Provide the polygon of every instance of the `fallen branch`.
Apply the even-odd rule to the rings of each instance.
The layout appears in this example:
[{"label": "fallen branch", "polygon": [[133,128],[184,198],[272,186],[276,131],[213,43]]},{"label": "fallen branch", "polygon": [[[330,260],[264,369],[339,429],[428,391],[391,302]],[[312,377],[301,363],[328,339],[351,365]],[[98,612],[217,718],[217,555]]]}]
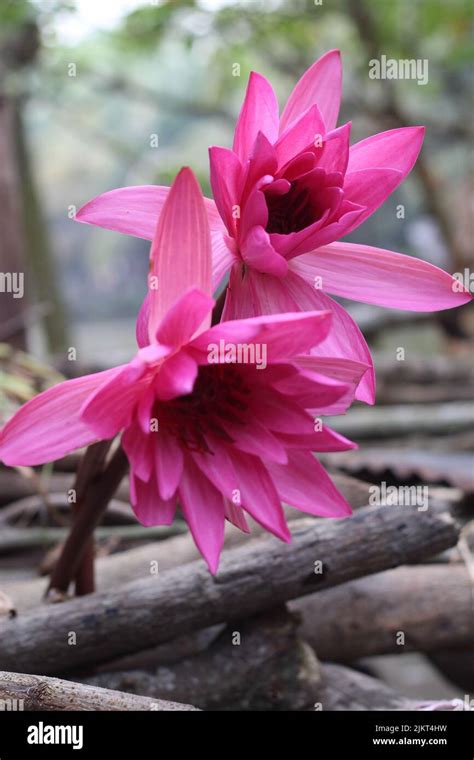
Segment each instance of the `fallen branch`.
[{"label": "fallen branch", "polygon": [[[201,560],[180,568],[131,583],[117,590],[93,594],[57,605],[43,607],[8,622],[0,622],[0,668],[27,672],[55,673],[113,658],[167,641],[187,632],[224,622],[246,617],[292,599],[401,564],[429,557],[457,543],[459,531],[449,512],[433,506],[424,514],[401,508],[364,508],[348,519],[336,521],[301,520],[292,523],[293,541],[287,545],[271,537],[260,537],[230,551],[223,558],[218,576],[212,577]],[[72,631],[75,644],[70,646]]]},{"label": "fallen branch", "polygon": [[474,648],[474,624],[471,581],[465,566],[461,565],[423,565],[399,568],[349,582],[340,586],[291,602],[290,609],[301,614],[301,636],[314,647],[319,659],[346,662],[367,656],[412,651],[432,652],[453,647],[461,649]]},{"label": "fallen branch", "polygon": [[[149,576],[151,562],[159,562],[160,572],[186,564],[199,558],[199,553],[190,535],[186,534],[158,543],[154,541],[139,547],[96,560],[96,580],[97,590],[102,591],[116,588],[130,581]],[[16,608],[21,612],[39,605],[43,598],[48,584],[42,577],[26,580],[5,582],[3,588],[15,601]],[[348,500],[354,509],[367,504],[370,484],[350,476],[338,473],[330,474],[339,489]],[[225,550],[249,541],[248,536],[228,523],[226,527]],[[134,525],[138,535],[152,539],[154,528],[145,528]],[[285,508],[286,519],[292,521],[301,518],[301,513],[291,508]],[[249,519],[252,529],[252,537],[265,531],[260,526]],[[100,526],[95,533],[96,537],[109,536]],[[168,535],[181,531],[182,525],[175,532],[176,522],[168,530]],[[4,530],[0,535],[0,552],[2,539],[8,541],[7,535]],[[158,528],[160,537],[164,536],[163,528]],[[115,503],[112,501],[106,514]],[[127,538],[133,533],[127,531]]]},{"label": "fallen branch", "polygon": [[6,710],[9,704],[21,705],[21,709],[29,711],[173,711],[192,711],[198,709],[189,705],[182,704],[95,687],[60,679],[0,671],[0,702]]}]

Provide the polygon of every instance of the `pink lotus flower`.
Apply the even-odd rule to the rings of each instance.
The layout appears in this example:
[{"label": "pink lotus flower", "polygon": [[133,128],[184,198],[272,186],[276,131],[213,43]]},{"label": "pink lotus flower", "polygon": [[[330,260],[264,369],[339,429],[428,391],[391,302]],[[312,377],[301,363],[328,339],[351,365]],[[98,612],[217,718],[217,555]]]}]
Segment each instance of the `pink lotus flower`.
[{"label": "pink lotus flower", "polygon": [[[356,323],[342,307],[325,293],[378,305],[418,311],[435,311],[460,305],[471,299],[468,291],[453,286],[452,276],[432,265],[413,257],[369,246],[335,241],[353,231],[385,201],[412,169],[422,145],[424,127],[410,127],[379,133],[349,147],[350,123],[335,129],[340,104],[342,75],[339,50],[326,53],[308,69],[296,85],[279,119],[278,103],[269,81],[252,72],[236,128],[233,149],[210,148],[211,180],[215,202],[205,199],[212,233],[214,286],[230,270],[229,289],[223,319],[228,319],[288,311],[322,309],[333,312],[333,328],[325,340],[312,350],[313,355],[328,357],[343,356],[372,365],[369,349]],[[89,202],[77,213],[77,220],[152,240],[156,218],[169,189],[155,185],[116,189]],[[373,404],[375,393],[373,369],[362,378],[356,397]]]},{"label": "pink lotus flower", "polygon": [[[138,353],[129,364],[58,384],[24,405],[5,426],[0,435],[0,457],[6,465],[35,465],[58,459],[73,450],[101,439],[109,440],[122,432],[122,444],[130,463],[131,499],[137,518],[145,525],[172,523],[178,500],[196,543],[213,573],[217,569],[226,518],[248,532],[244,511],[277,536],[287,542],[290,538],[281,504],[282,500],[310,514],[335,517],[349,515],[351,510],[311,451],[336,451],[351,448],[355,445],[326,426],[314,426],[314,415],[344,412],[354,397],[355,388],[367,366],[341,360],[326,363],[316,357],[297,357],[328,336],[332,315],[325,311],[266,316],[211,325],[211,244],[205,207],[199,187],[190,170],[183,169],[173,184],[161,214],[152,245],[151,289],[146,309],[142,309],[137,323]],[[228,354],[214,351],[223,347],[265,347],[265,365],[229,363]],[[344,382],[321,374],[328,370],[345,378]]]}]

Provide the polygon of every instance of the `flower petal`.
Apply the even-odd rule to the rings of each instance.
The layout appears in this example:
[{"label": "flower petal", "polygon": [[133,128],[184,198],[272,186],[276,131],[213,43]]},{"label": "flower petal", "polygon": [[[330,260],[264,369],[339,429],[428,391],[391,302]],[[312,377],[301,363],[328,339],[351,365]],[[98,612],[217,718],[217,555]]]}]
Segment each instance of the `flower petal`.
[{"label": "flower petal", "polygon": [[225,519],[224,502],[223,497],[203,474],[194,463],[189,455],[186,459],[183,475],[179,489],[180,499],[184,515],[192,534],[197,547],[207,562],[211,573],[216,573],[223,544]]},{"label": "flower petal", "polygon": [[191,288],[180,297],[170,308],[165,315],[158,328],[157,339],[160,343],[175,348],[179,348],[191,340],[193,336],[200,328],[204,329],[209,326],[211,312],[215,302],[210,296],[195,288]]},{"label": "flower petal", "polygon": [[288,264],[285,258],[275,251],[270,242],[269,234],[260,226],[252,227],[241,244],[241,254],[242,258],[247,265],[260,272],[274,275],[278,277],[284,276],[288,270]]},{"label": "flower petal", "polygon": [[331,50],[316,61],[302,76],[291,93],[284,110],[280,122],[280,129],[281,133],[308,108],[316,102],[324,120],[326,131],[333,129],[336,124],[340,106],[342,87],[342,68],[339,50]]},{"label": "flower petal", "polygon": [[311,453],[300,451],[290,451],[288,465],[268,464],[268,470],[282,500],[292,506],[310,514],[326,517],[346,517],[352,513],[351,507],[337,489],[321,464]]},{"label": "flower petal", "polygon": [[132,506],[135,514],[141,524],[148,527],[158,525],[169,525],[173,522],[176,510],[176,499],[173,498],[168,501],[163,500],[160,496],[155,479],[152,476],[148,482],[144,482],[132,472],[130,479],[130,494]]},{"label": "flower petal", "polygon": [[290,124],[280,136],[275,144],[275,148],[278,160],[278,166],[282,167],[289,161],[309,147],[314,145],[317,136],[323,136],[325,133],[325,125],[319,109],[315,102],[296,120]]},{"label": "flower petal", "polygon": [[417,311],[436,311],[458,306],[471,300],[469,292],[461,288],[457,280],[440,268],[414,257],[369,246],[350,243],[337,242],[303,255],[292,262],[292,269],[310,283],[317,276],[321,277],[324,290],[339,296],[382,306]]},{"label": "flower petal", "polygon": [[157,397],[162,400],[169,400],[178,396],[190,394],[193,389],[198,372],[198,365],[196,360],[184,349],[173,355],[163,363],[155,380],[154,385],[155,392]]},{"label": "flower petal", "polygon": [[[79,209],[74,217],[76,221],[131,235],[152,241],[154,237],[158,218],[169,193],[170,187],[155,185],[142,185],[119,188],[109,191],[94,198]],[[212,230],[225,231],[224,225],[213,200],[206,198],[204,200],[209,219],[209,223]]]},{"label": "flower petal", "polygon": [[374,404],[375,396],[375,376],[372,359],[366,342],[358,326],[345,309],[319,289],[313,287],[295,272],[290,271],[284,281],[292,298],[296,301],[300,309],[326,309],[332,312],[332,326],[327,338],[312,349],[310,354],[320,357],[343,358],[369,365],[370,369],[365,373],[360,383],[355,397],[370,404]]},{"label": "flower petal", "polygon": [[62,382],[38,395],[21,407],[5,425],[0,434],[0,459],[7,465],[17,465],[32,466],[55,460],[100,438],[80,416],[80,411],[83,404],[93,392],[115,377],[122,371],[122,367]]},{"label": "flower petal", "polygon": [[[346,225],[338,237],[345,236],[358,227],[382,205],[387,198],[398,186],[404,177],[400,171],[392,169],[374,168],[347,173],[344,180],[344,196],[346,200],[359,206],[365,207],[363,212],[353,219],[350,224]],[[315,248],[325,244],[321,241],[316,244]]]},{"label": "flower petal", "polygon": [[353,145],[350,151],[347,173],[372,168],[386,168],[398,170],[402,175],[400,181],[404,179],[414,166],[422,145],[425,129],[420,126],[393,129],[373,135]]},{"label": "flower petal", "polygon": [[149,337],[153,342],[160,322],[172,304],[185,292],[190,288],[197,288],[210,296],[212,291],[211,280],[212,257],[209,226],[200,187],[190,169],[184,168],[178,174],[171,188],[159,219],[151,251],[151,271],[150,283],[153,287],[150,291],[150,304]]},{"label": "flower petal", "polygon": [[238,451],[234,449],[232,453],[232,460],[238,479],[238,489],[240,490],[242,506],[259,524],[282,540],[287,542],[291,540],[291,535],[286,524],[285,518],[278,494],[266,468],[259,458]]},{"label": "flower petal", "polygon": [[220,147],[209,147],[210,169],[210,181],[216,205],[230,235],[235,235],[236,227],[236,220],[233,215],[234,208],[240,203],[239,188],[239,182],[242,170],[242,166],[237,155],[232,150]]},{"label": "flower petal", "polygon": [[179,485],[183,471],[183,453],[176,439],[172,436],[163,431],[158,430],[155,440],[156,446],[156,474],[158,489],[162,498],[167,500],[173,497]]},{"label": "flower petal", "polygon": [[274,143],[278,135],[278,116],[279,112],[277,99],[270,83],[265,77],[255,72],[251,72],[244,101],[238,119],[235,132],[233,147],[234,151],[242,162],[246,161],[249,157],[259,130],[266,136],[270,143]]}]

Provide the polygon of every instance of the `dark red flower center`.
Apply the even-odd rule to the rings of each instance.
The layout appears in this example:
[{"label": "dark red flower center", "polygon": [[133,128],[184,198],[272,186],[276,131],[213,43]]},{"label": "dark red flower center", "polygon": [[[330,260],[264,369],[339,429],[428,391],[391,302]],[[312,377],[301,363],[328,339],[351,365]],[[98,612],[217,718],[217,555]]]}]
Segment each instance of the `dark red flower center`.
[{"label": "dark red flower center", "polygon": [[309,188],[299,185],[297,181],[291,183],[291,187],[288,192],[282,195],[268,193],[266,196],[267,206],[269,214],[266,230],[269,233],[287,234],[300,231],[311,224],[315,221],[314,214],[311,204]]},{"label": "dark red flower center", "polygon": [[232,444],[232,439],[225,429],[225,422],[244,424],[250,390],[243,380],[241,372],[234,365],[201,365],[193,390],[190,394],[173,399],[168,402],[156,402],[153,415],[158,419],[160,428],[165,430],[178,439],[180,445],[189,450],[204,453],[212,453],[205,435],[210,433]]}]

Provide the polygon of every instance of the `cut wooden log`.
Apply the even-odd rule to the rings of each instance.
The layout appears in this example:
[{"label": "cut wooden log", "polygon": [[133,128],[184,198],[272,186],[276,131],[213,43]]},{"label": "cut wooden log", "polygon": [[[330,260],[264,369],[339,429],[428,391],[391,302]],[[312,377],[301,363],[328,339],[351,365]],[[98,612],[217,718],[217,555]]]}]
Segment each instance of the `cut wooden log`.
[{"label": "cut wooden log", "polygon": [[9,704],[21,705],[21,709],[29,711],[190,711],[198,709],[188,705],[111,690],[60,679],[41,676],[0,671],[0,701],[7,709]]},{"label": "cut wooden log", "polygon": [[402,508],[364,508],[349,518],[337,521],[299,520],[292,524],[293,539],[291,544],[285,544],[272,537],[260,537],[230,551],[223,557],[217,577],[211,576],[202,561],[130,583],[116,591],[93,594],[61,604],[43,607],[9,621],[0,621],[0,668],[24,672],[52,674],[110,659],[167,641],[182,634],[219,623],[242,619],[289,600],[363,576],[415,560],[420,561],[456,544],[460,530],[447,509],[432,507],[426,512],[416,512]]},{"label": "cut wooden log", "polygon": [[341,662],[348,662],[365,656],[412,651],[433,652],[451,647],[462,649],[472,648],[474,657],[474,624],[472,582],[464,564],[450,566],[424,565],[398,568],[350,582],[291,602],[290,609],[301,616],[301,635],[315,650],[320,659]]}]

